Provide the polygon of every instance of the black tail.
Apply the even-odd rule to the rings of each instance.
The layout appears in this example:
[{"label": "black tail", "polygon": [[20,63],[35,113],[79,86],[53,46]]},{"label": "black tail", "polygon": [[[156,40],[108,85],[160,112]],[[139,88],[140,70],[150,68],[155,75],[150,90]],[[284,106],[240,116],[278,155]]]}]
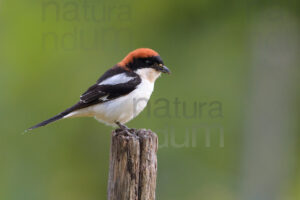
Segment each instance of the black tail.
[{"label": "black tail", "polygon": [[71,107],[67,109],[61,113],[51,118],[40,123],[36,125],[31,127],[28,129],[26,130],[32,130],[36,128],[44,126],[48,124],[56,121],[63,118],[65,116],[70,113],[74,111],[82,108],[86,106],[84,105],[80,102],[78,102],[78,103]]},{"label": "black tail", "polygon": [[58,120],[64,117],[66,115],[64,115],[60,113],[60,114],[57,115],[53,117],[38,124],[29,128],[28,130],[32,130],[39,127],[44,126],[50,123]]}]

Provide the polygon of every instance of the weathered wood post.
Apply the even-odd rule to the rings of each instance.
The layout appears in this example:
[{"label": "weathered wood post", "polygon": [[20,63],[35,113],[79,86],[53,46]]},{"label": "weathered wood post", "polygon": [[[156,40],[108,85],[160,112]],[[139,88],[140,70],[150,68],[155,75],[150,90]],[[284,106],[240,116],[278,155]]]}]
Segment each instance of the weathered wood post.
[{"label": "weathered wood post", "polygon": [[110,153],[110,161],[108,185],[108,200],[155,200],[156,177],[157,171],[157,158],[156,154],[158,145],[157,135],[150,130],[140,129],[142,130],[130,129],[131,134],[128,134],[120,129],[116,129],[112,134],[111,148]]}]

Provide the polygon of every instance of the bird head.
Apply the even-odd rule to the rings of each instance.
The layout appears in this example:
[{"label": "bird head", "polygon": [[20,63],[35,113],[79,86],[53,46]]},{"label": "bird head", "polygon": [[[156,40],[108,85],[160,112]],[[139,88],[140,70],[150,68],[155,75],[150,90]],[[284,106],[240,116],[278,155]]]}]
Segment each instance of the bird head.
[{"label": "bird head", "polygon": [[129,53],[122,61],[118,63],[118,65],[136,73],[143,77],[144,77],[150,80],[150,81],[154,81],[161,73],[166,73],[170,74],[170,70],[165,66],[163,61],[160,56],[157,52],[151,49],[147,48],[139,48]]}]

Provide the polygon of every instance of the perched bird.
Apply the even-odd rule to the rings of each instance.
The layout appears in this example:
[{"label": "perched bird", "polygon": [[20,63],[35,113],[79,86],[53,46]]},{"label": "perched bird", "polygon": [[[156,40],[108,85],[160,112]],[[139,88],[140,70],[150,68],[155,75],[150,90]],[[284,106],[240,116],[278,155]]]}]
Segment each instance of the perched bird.
[{"label": "perched bird", "polygon": [[57,115],[34,126],[27,130],[31,130],[48,124],[61,119],[76,117],[93,117],[97,120],[111,126],[118,126],[122,129],[128,129],[124,124],[126,123],[135,117],[145,108],[154,88],[155,80],[163,73],[170,73],[170,71],[164,64],[159,54],[154,50],[147,48],[139,48],[129,53],[123,60],[103,74],[96,83],[80,96],[79,102]]}]

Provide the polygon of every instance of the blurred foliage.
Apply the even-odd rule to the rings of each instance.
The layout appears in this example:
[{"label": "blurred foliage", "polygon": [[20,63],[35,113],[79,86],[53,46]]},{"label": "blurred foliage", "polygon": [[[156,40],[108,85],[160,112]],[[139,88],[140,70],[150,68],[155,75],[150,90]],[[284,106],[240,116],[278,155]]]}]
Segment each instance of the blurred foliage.
[{"label": "blurred foliage", "polygon": [[[243,123],[249,88],[251,65],[250,34],[254,16],[264,10],[274,7],[284,9],[299,20],[299,1],[268,0],[254,1],[221,0],[177,1],[131,1],[127,0],[99,1],[94,0],[84,1],[71,0],[67,1],[29,1],[1,0],[0,5],[0,85],[1,89],[0,110],[1,125],[0,144],[0,199],[25,200],[105,199],[106,195],[111,127],[100,124],[89,118],[66,120],[35,130],[30,134],[22,134],[25,129],[65,109],[77,101],[81,93],[97,80],[102,73],[119,61],[131,50],[141,47],[149,47],[158,51],[172,72],[172,76],[162,76],[156,83],[156,87],[150,102],[151,107],[150,112],[144,111],[140,116],[128,123],[129,127],[150,128],[158,133],[161,145],[168,143],[158,151],[158,170],[157,199],[170,200],[181,199],[237,200],[239,195]],[[197,135],[197,145],[192,147],[192,135],[185,131],[201,124],[211,127],[220,126],[224,129],[225,147],[220,147],[218,132],[213,128],[210,148],[205,145],[205,133],[202,129]],[[175,111],[174,102],[176,98],[185,103],[188,113],[192,113],[194,103],[206,103],[196,117],[187,118],[182,115],[182,107],[180,107],[181,117],[174,116]],[[155,110],[159,106],[157,101],[162,98],[168,99],[171,116],[158,116]],[[215,101],[222,102],[222,117],[212,117],[210,103]],[[298,189],[300,182],[295,175],[287,195],[292,197],[300,195]],[[173,145],[171,138],[176,138],[176,143],[181,144],[187,139],[190,143],[180,148]],[[98,16],[97,20],[92,19],[92,14]]]}]

